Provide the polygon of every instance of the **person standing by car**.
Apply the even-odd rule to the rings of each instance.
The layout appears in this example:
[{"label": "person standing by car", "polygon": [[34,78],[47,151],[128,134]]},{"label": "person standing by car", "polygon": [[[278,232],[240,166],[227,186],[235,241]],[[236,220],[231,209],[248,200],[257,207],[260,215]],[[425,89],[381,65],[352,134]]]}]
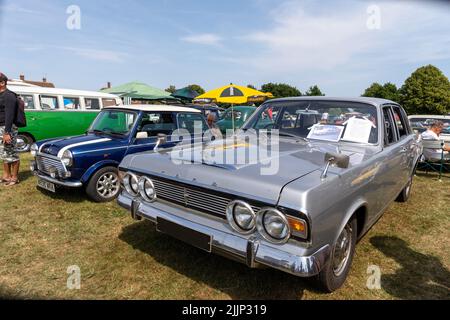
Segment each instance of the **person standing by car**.
[{"label": "person standing by car", "polygon": [[8,78],[4,74],[0,72],[0,137],[2,137],[2,142],[0,145],[0,159],[3,163],[4,169],[3,176],[1,180],[5,186],[12,186],[19,183],[18,175],[20,164],[20,159],[16,151],[16,146],[18,130],[14,123],[17,113],[18,104],[17,103],[17,98],[15,94],[7,89]]}]

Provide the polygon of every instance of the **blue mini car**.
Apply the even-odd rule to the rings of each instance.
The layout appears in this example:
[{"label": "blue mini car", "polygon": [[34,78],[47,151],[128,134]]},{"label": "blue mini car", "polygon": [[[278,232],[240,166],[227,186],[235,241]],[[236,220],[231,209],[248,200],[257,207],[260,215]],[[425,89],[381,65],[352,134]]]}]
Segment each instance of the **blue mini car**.
[{"label": "blue mini car", "polygon": [[184,129],[191,134],[191,141],[203,138],[193,134],[209,129],[201,111],[191,108],[162,105],[135,105],[105,108],[98,115],[85,135],[74,137],[46,140],[38,142],[31,147],[31,152],[35,159],[31,163],[31,170],[38,178],[38,187],[55,193],[58,187],[75,188],[84,187],[88,196],[95,202],[106,202],[114,200],[118,196],[120,189],[120,181],[117,168],[122,159],[128,155],[152,150],[156,147],[166,148],[172,147],[183,139],[171,134],[178,129]]}]

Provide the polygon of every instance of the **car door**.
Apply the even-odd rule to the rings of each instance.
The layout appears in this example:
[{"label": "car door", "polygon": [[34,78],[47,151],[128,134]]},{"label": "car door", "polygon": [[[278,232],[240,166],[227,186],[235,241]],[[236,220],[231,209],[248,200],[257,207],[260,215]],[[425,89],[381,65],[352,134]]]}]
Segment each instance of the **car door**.
[{"label": "car door", "polygon": [[144,112],[141,116],[137,124],[137,129],[126,154],[131,154],[153,150],[158,140],[158,134],[163,134],[167,135],[167,142],[159,147],[164,148],[171,148],[178,142],[171,139],[173,131],[176,129],[176,124],[174,114],[171,112]]},{"label": "car door", "polygon": [[402,179],[400,185],[401,189],[406,185],[409,180],[415,165],[417,143],[409,124],[406,114],[402,108],[397,105],[393,105],[392,110],[396,127],[397,133],[399,139],[398,143],[402,146],[400,151],[403,157],[402,168]]},{"label": "car door", "polygon": [[394,113],[391,106],[383,106],[384,130],[385,161],[385,186],[386,194],[396,197],[400,192],[406,183],[407,172],[406,169],[406,164],[407,140],[406,138],[400,139]]}]

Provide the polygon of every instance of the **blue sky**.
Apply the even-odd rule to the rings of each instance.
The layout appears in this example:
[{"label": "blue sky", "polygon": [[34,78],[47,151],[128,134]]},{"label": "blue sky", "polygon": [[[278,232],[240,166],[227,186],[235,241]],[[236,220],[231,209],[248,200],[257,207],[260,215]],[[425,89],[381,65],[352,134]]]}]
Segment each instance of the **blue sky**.
[{"label": "blue sky", "polygon": [[[28,79],[38,80],[45,76],[59,87],[80,89],[97,90],[110,80],[115,86],[135,79],[163,89],[172,84],[180,87],[196,82],[208,90],[228,83],[260,85],[267,82],[284,82],[297,86],[303,93],[310,85],[318,84],[328,96],[358,96],[374,81],[385,82],[389,81],[399,85],[418,67],[428,64],[435,64],[450,78],[450,6],[444,2],[426,1],[326,1],[234,0],[222,1],[200,0],[168,0],[94,1],[76,0],[66,1],[0,0],[0,70],[15,79],[23,72]],[[81,30],[69,30],[65,24],[70,15],[65,12],[71,4],[81,8]],[[367,22],[376,21],[378,28],[368,27]]]}]

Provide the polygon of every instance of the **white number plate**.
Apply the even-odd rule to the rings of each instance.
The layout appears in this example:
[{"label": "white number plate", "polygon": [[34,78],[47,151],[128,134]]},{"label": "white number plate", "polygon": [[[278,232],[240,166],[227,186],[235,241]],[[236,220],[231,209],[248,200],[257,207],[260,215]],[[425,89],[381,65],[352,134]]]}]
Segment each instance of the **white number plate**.
[{"label": "white number plate", "polygon": [[54,193],[56,192],[55,185],[56,184],[51,183],[41,179],[39,179],[38,182],[38,187],[39,187]]}]

